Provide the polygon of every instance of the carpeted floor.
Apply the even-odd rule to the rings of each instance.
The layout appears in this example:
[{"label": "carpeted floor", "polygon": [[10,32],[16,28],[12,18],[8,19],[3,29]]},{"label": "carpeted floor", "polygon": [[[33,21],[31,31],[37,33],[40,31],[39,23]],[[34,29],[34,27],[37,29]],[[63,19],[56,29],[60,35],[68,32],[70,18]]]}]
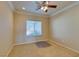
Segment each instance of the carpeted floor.
[{"label": "carpeted floor", "polygon": [[20,57],[74,57],[79,56],[79,54],[72,51],[68,49],[58,45],[54,43],[48,42],[36,42],[38,43],[30,44],[26,44],[18,45],[14,46],[14,47],[10,54],[9,55],[9,56]]}]

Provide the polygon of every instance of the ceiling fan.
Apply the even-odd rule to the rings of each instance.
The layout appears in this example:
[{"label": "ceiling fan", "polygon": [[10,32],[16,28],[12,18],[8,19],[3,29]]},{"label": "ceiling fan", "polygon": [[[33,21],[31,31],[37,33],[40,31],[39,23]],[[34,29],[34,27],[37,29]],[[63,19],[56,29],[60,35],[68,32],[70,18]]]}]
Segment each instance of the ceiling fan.
[{"label": "ceiling fan", "polygon": [[49,2],[47,1],[43,1],[40,3],[41,2],[36,2],[37,6],[37,9],[35,10],[39,10],[40,9],[44,11],[45,12],[49,11],[48,10],[48,8],[56,8],[58,6],[56,5],[49,5]]}]

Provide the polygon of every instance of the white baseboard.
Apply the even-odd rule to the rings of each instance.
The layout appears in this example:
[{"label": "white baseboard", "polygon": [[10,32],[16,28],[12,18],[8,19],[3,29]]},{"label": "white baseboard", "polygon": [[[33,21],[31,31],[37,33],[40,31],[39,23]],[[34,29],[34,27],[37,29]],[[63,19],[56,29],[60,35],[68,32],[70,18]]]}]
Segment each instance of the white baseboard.
[{"label": "white baseboard", "polygon": [[8,56],[12,50],[14,46],[19,45],[26,44],[30,44],[41,41],[48,41],[46,40],[38,40],[38,41],[26,42],[17,44],[13,44],[9,49],[6,55],[8,58]]},{"label": "white baseboard", "polygon": [[7,53],[7,58],[8,56],[12,50],[14,46],[13,44],[9,49]]},{"label": "white baseboard", "polygon": [[54,43],[61,46],[70,50],[74,52],[79,54],[79,51],[71,48],[65,45],[54,40],[50,40],[50,42]]},{"label": "white baseboard", "polygon": [[25,44],[30,44],[41,41],[48,41],[46,40],[39,40],[35,41],[32,41],[28,42],[18,43],[13,46]]}]

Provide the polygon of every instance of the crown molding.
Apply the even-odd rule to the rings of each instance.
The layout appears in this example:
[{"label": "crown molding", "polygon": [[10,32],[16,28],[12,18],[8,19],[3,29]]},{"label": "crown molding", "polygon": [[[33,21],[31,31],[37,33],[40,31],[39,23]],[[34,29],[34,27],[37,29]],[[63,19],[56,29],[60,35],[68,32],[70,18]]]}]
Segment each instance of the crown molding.
[{"label": "crown molding", "polygon": [[36,13],[25,10],[25,11],[20,10],[16,9],[15,8],[15,12],[20,13],[18,14],[30,15],[34,15],[43,17],[47,17],[48,19],[49,15]]},{"label": "crown molding", "polygon": [[8,4],[11,10],[17,13],[27,15],[34,15],[44,17],[48,18],[49,16],[50,15],[46,15],[35,13],[29,11],[25,11],[25,12],[21,10],[20,11],[14,8],[14,7],[11,1],[7,1]]},{"label": "crown molding", "polygon": [[71,8],[79,4],[78,0],[77,2],[74,3],[58,11],[52,14],[50,17],[54,16],[58,14]]},{"label": "crown molding", "polygon": [[11,10],[14,11],[14,7],[11,1],[7,1],[8,4]]},{"label": "crown molding", "polygon": [[[78,0],[77,2],[74,3],[66,7],[65,7],[62,9],[54,13],[49,16],[50,15],[41,15],[37,13],[30,12],[28,11],[25,13],[23,14],[34,15],[47,17],[51,17],[54,16],[58,14],[71,8],[79,4]],[[15,9],[11,1],[7,1],[8,4],[11,10],[19,13],[22,14],[23,12],[15,10]]]},{"label": "crown molding", "polygon": [[40,14],[27,11],[23,11],[25,12],[16,10],[13,12],[20,14],[29,16],[33,16],[42,17],[49,18],[51,16],[45,15],[40,15]]}]

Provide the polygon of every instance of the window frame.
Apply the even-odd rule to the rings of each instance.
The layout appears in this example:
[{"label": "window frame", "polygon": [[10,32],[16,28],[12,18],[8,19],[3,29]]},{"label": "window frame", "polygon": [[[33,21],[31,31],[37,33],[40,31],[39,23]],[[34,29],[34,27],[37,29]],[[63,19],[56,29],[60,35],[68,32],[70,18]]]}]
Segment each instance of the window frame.
[{"label": "window frame", "polygon": [[[39,37],[43,35],[43,31],[42,22],[41,20],[26,20],[26,36],[29,37]],[[41,34],[37,35],[27,35],[27,21],[37,21],[41,22]],[[34,25],[34,29],[35,31],[35,27]]]}]

